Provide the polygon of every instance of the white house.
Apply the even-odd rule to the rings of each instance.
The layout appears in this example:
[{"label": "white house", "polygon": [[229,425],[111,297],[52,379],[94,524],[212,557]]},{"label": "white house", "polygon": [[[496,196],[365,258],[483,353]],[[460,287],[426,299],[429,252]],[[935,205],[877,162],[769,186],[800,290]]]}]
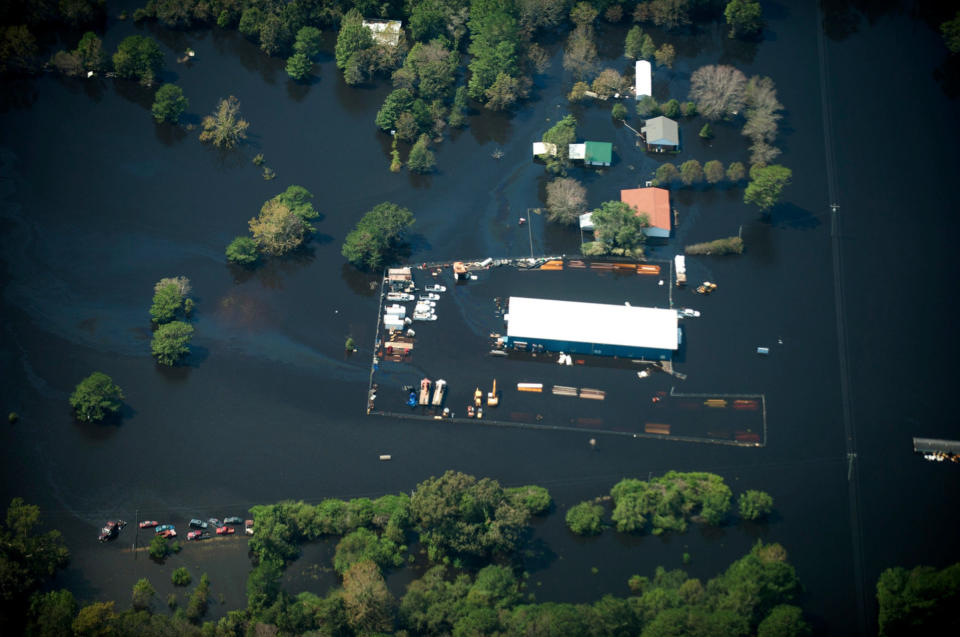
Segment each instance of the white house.
[{"label": "white house", "polygon": [[372,19],[363,21],[363,26],[370,30],[374,40],[380,44],[395,46],[399,44],[401,34],[402,22],[397,20],[382,20]]},{"label": "white house", "polygon": [[651,63],[646,60],[639,60],[636,62],[635,77],[635,98],[638,100],[645,96],[652,96],[652,72]]}]

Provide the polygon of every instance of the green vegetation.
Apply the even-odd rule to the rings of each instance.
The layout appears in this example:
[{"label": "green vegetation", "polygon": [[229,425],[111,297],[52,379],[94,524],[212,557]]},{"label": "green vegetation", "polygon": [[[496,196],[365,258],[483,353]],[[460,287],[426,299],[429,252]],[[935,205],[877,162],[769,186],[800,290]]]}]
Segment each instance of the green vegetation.
[{"label": "green vegetation", "polygon": [[374,531],[361,527],[343,537],[336,547],[333,563],[337,572],[343,574],[355,563],[367,560],[374,562],[381,570],[390,567],[401,567],[405,562],[406,546],[397,544],[389,538],[377,535]]},{"label": "green vegetation", "polygon": [[745,100],[744,93],[747,81],[743,73],[734,67],[726,65],[708,65],[697,69],[691,76],[690,97],[696,104],[699,113],[708,119],[713,120],[732,117],[743,108]]},{"label": "green vegetation", "polygon": [[634,12],[634,22],[650,22],[658,26],[668,29],[675,29],[691,23],[690,12],[698,6],[697,0],[652,0],[638,3]]},{"label": "green vegetation", "polygon": [[226,258],[231,262],[240,265],[248,266],[254,264],[259,258],[257,243],[252,238],[245,236],[238,236],[233,239],[226,249]]},{"label": "green vegetation", "polygon": [[506,493],[516,506],[524,508],[531,515],[546,515],[550,510],[553,503],[552,498],[547,489],[536,485],[526,485],[526,486],[507,488]]},{"label": "green vegetation", "polygon": [[703,171],[706,181],[711,184],[716,184],[724,180],[726,175],[722,163],[717,160],[713,160],[706,162],[703,166]]},{"label": "green vegetation", "polygon": [[[738,502],[739,512],[741,517],[746,520],[756,520],[761,519],[769,515],[773,509],[773,498],[765,492],[756,490],[748,490],[740,495]],[[740,251],[742,251],[742,241],[741,244]]]},{"label": "green vegetation", "polygon": [[571,178],[556,178],[546,185],[546,195],[547,219],[553,222],[565,224],[576,224],[580,216],[586,211],[586,190],[580,182]]},{"label": "green vegetation", "polygon": [[955,607],[960,597],[960,562],[939,570],[928,566],[919,566],[909,571],[901,567],[890,568],[882,572],[877,583],[879,637],[904,637],[922,634],[955,634],[959,626]]},{"label": "green vegetation", "polygon": [[8,423],[12,425],[17,423],[19,420],[19,414],[16,412],[9,412],[8,417]]},{"label": "green vegetation", "polygon": [[624,57],[631,59],[637,59],[642,57],[642,53],[643,39],[644,35],[641,27],[635,24],[628,32],[625,39],[624,53]]},{"label": "green vegetation", "polygon": [[709,123],[705,123],[698,133],[699,137],[703,139],[713,139],[713,132],[712,128]]},{"label": "green vegetation", "polygon": [[186,610],[186,616],[190,621],[195,622],[199,621],[202,616],[206,614],[208,607],[210,581],[207,574],[203,573],[197,586],[189,599]]},{"label": "green vegetation", "polygon": [[728,181],[735,182],[743,180],[746,176],[746,169],[743,163],[739,162],[732,162],[727,168],[726,174]]},{"label": "green vegetation", "polygon": [[629,84],[616,70],[608,68],[601,71],[593,81],[591,87],[600,99],[607,99],[624,91]]},{"label": "green vegetation", "polygon": [[27,621],[30,626],[35,628],[35,632],[26,634],[32,634],[44,637],[56,637],[60,635],[70,635],[72,631],[73,620],[77,616],[79,607],[72,593],[67,590],[58,590],[42,593],[35,593],[30,599],[29,609]]},{"label": "green vegetation", "polygon": [[159,326],[154,333],[151,343],[152,354],[161,365],[174,366],[179,360],[190,352],[189,344],[194,332],[193,326],[181,321],[173,321]]},{"label": "green vegetation", "polygon": [[156,324],[169,323],[180,316],[188,317],[192,310],[194,302],[189,296],[191,286],[189,278],[181,277],[164,278],[155,284],[154,290],[155,292],[150,310],[152,322]]},{"label": "green vegetation", "polygon": [[[319,213],[312,204],[313,194],[302,186],[291,185],[283,192],[264,203],[258,216],[249,220],[248,225],[252,235],[252,240],[263,254],[277,256],[286,254],[302,246],[316,229],[309,222],[319,217]],[[228,247],[227,255],[230,260],[239,263],[250,264],[250,244],[244,241],[235,246],[240,238],[236,238]],[[237,259],[231,257],[230,247],[237,248],[233,251]]]},{"label": "green vegetation", "polygon": [[[709,242],[693,244],[685,246],[684,253],[688,255],[715,255],[742,254],[743,250],[743,242],[741,238],[737,236],[714,240]],[[742,507],[743,494],[741,497],[741,505]],[[761,493],[759,492],[747,492],[750,493]]]},{"label": "green vegetation", "polygon": [[680,167],[680,173],[681,181],[686,185],[694,185],[703,181],[703,170],[700,162],[694,159],[690,159],[682,163]]},{"label": "green vegetation", "polygon": [[744,193],[744,203],[757,205],[761,212],[766,213],[779,201],[784,187],[790,184],[792,173],[790,169],[780,165],[772,165],[766,166],[757,164],[750,169],[750,181]]},{"label": "green vegetation", "polygon": [[140,578],[133,587],[132,594],[132,607],[137,610],[147,610],[156,594],[155,590],[147,578]]},{"label": "green vegetation", "polygon": [[304,53],[296,53],[288,58],[286,64],[285,69],[289,77],[294,80],[302,80],[308,77],[313,67],[313,61],[308,58]]},{"label": "green vegetation", "polygon": [[169,541],[165,538],[159,535],[154,535],[150,542],[148,551],[151,558],[159,561],[165,559],[172,551]]},{"label": "green vegetation", "polygon": [[644,214],[639,214],[629,205],[620,201],[608,201],[592,212],[595,241],[584,244],[584,253],[590,255],[610,254],[638,258],[643,257],[643,245],[646,239],[642,229],[649,224],[648,217]]},{"label": "green vegetation", "polygon": [[122,391],[112,380],[108,375],[100,372],[94,372],[78,384],[68,400],[78,420],[85,422],[98,422],[103,420],[110,414],[118,414],[124,396]]},{"label": "green vegetation", "polygon": [[555,174],[565,174],[571,163],[569,156],[569,145],[576,142],[576,119],[571,115],[566,115],[543,134],[542,142],[546,144],[553,144],[556,148],[556,155],[545,154],[540,157],[545,163],[548,171]]},{"label": "green vegetation", "polygon": [[422,134],[412,148],[407,160],[407,166],[412,172],[421,173],[427,173],[432,171],[435,167],[436,163],[434,154],[429,148],[429,139],[426,134]]},{"label": "green vegetation", "polygon": [[716,525],[722,522],[731,508],[731,492],[720,476],[709,473],[683,473],[671,471],[663,476],[647,481],[625,479],[616,484],[610,491],[614,504],[612,518],[618,531],[641,533],[649,528],[653,534],[658,535],[666,531],[684,532],[690,520],[701,521],[711,525]]},{"label": "green vegetation", "polygon": [[665,67],[669,69],[672,68],[676,56],[675,49],[670,43],[665,43],[655,51],[654,55],[657,65]]},{"label": "green vegetation", "polygon": [[668,186],[680,178],[680,174],[676,166],[671,163],[667,162],[660,165],[655,172],[654,180],[654,185],[659,186]]},{"label": "green vegetation", "polygon": [[114,70],[118,77],[128,79],[137,79],[144,85],[151,85],[162,68],[163,54],[156,42],[148,36],[131,35],[122,40],[112,58]]},{"label": "green vegetation", "polygon": [[227,150],[233,149],[246,139],[249,123],[240,116],[239,100],[232,95],[225,99],[221,99],[213,114],[205,116],[202,121],[202,131],[199,138],[203,142],[209,142],[219,148]]},{"label": "green vegetation", "polygon": [[611,111],[611,115],[614,120],[621,121],[625,120],[628,114],[628,110],[623,104],[618,102],[612,107]]},{"label": "green vegetation", "polygon": [[777,99],[774,83],[769,77],[761,77],[755,76],[750,79],[744,91],[746,110],[745,116],[747,120],[741,133],[751,139],[751,156],[750,161],[751,165],[771,163],[782,151],[772,145],[778,133],[778,123],[781,118],[780,112],[783,107]]},{"label": "green vegetation", "polygon": [[946,21],[940,25],[940,30],[948,50],[952,53],[960,53],[960,11],[959,9],[953,19]]},{"label": "green vegetation", "polygon": [[376,206],[362,217],[355,228],[347,235],[341,253],[350,263],[359,268],[377,270],[393,260],[402,246],[407,229],[413,225],[415,220],[411,212],[407,209],[389,202],[384,202]]},{"label": "green vegetation", "polygon": [[70,76],[77,76],[91,71],[96,73],[105,70],[107,63],[107,56],[103,48],[102,40],[94,33],[88,31],[81,38],[76,49],[70,52],[62,50],[57,52],[51,59],[51,64],[59,71]]},{"label": "green vegetation", "polygon": [[567,513],[565,518],[568,528],[574,533],[578,535],[595,535],[601,533],[603,526],[603,522],[602,518],[604,511],[602,506],[589,501],[584,501],[570,508]]},{"label": "green vegetation", "polygon": [[660,112],[660,108],[655,99],[651,96],[646,95],[637,100],[636,109],[637,114],[642,118],[651,118],[657,116]]},{"label": "green vegetation", "polygon": [[183,113],[189,105],[189,100],[185,97],[181,88],[173,84],[164,84],[158,90],[155,95],[155,99],[151,109],[152,114],[154,118],[158,123],[167,122],[176,124]]},{"label": "green vegetation", "polygon": [[287,59],[286,72],[293,80],[301,80],[306,78],[312,70],[315,57],[319,54],[321,46],[321,31],[315,27],[309,26],[303,26],[297,32],[293,48],[294,54]]},{"label": "green vegetation", "polygon": [[762,9],[760,3],[756,0],[730,0],[724,10],[724,15],[727,23],[730,27],[729,38],[757,36],[762,28]]},{"label": "green vegetation", "polygon": [[174,570],[171,577],[173,585],[182,587],[191,584],[192,578],[187,568],[183,567],[179,567]]},{"label": "green vegetation", "polygon": [[660,105],[660,109],[663,115],[672,119],[677,119],[681,113],[681,109],[679,101],[675,99],[671,99]]}]

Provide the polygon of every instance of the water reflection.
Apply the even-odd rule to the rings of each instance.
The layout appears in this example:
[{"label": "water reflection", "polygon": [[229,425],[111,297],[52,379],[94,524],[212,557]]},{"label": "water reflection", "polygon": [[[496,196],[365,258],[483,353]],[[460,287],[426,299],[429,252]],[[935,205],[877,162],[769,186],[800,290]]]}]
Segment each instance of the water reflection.
[{"label": "water reflection", "polygon": [[181,126],[168,123],[155,124],[155,134],[157,139],[163,144],[168,147],[183,140],[188,136],[188,132]]},{"label": "water reflection", "polygon": [[379,288],[379,274],[361,271],[348,263],[344,263],[341,267],[341,277],[351,290],[356,294],[363,297],[371,297],[375,296]]},{"label": "water reflection", "polygon": [[147,110],[151,109],[154,99],[154,88],[144,86],[135,81],[129,80],[117,79],[113,82],[116,94],[125,99]]}]

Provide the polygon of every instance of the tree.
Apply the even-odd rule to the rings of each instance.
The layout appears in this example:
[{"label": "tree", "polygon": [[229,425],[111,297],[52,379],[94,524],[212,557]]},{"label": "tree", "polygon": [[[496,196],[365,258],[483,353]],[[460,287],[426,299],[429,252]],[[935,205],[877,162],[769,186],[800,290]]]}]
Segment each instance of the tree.
[{"label": "tree", "polygon": [[595,535],[600,533],[603,528],[602,516],[604,511],[602,506],[593,503],[589,501],[584,501],[570,508],[567,513],[565,518],[568,528],[577,535]]},{"label": "tree", "polygon": [[343,574],[343,598],[348,622],[353,629],[360,633],[373,632],[387,632],[392,626],[393,609],[395,602],[386,586],[385,582],[376,565],[368,560],[355,563]]},{"label": "tree", "polygon": [[[304,187],[297,185],[291,185],[283,192],[273,197],[270,201],[284,205],[293,213],[305,222],[308,222],[319,217],[319,213],[315,208],[312,203],[314,197],[312,193]],[[307,226],[307,230],[312,231],[315,229],[311,226]]]},{"label": "tree", "polygon": [[360,52],[373,47],[375,43],[370,30],[363,26],[363,16],[355,9],[350,9],[343,17],[335,48],[335,58],[337,67],[346,71],[349,61]]},{"label": "tree", "polygon": [[636,111],[639,116],[643,118],[650,118],[656,116],[659,112],[659,106],[656,101],[652,96],[646,95],[637,100]]},{"label": "tree", "polygon": [[467,93],[467,89],[464,85],[456,88],[453,103],[451,108],[448,122],[451,127],[456,128],[465,126],[467,122],[466,118],[469,106],[469,98]]},{"label": "tree", "polygon": [[163,122],[178,123],[180,117],[189,105],[189,100],[185,97],[181,88],[173,84],[164,84],[158,90],[155,95],[155,99],[151,109],[154,119],[159,123]]},{"label": "tree", "polygon": [[256,241],[250,237],[244,236],[238,236],[233,239],[226,249],[226,258],[231,262],[240,265],[248,266],[254,264],[259,258],[259,254]]},{"label": "tree", "polygon": [[374,531],[361,527],[345,536],[336,546],[333,564],[338,573],[343,574],[349,567],[355,563],[366,560],[374,562],[379,568],[398,567],[404,565],[406,547],[398,545],[386,537],[378,536]]},{"label": "tree", "polygon": [[72,623],[78,611],[78,605],[74,596],[69,590],[62,589],[43,593],[36,593],[31,597],[29,615],[31,625],[33,629],[32,634],[38,637],[58,637],[72,633]]},{"label": "tree", "polygon": [[407,229],[416,221],[408,209],[389,202],[384,202],[376,206],[362,217],[355,228],[347,236],[342,249],[342,254],[353,266],[373,270],[377,270],[392,259],[402,243]]},{"label": "tree", "polygon": [[746,172],[744,164],[740,162],[733,162],[728,167],[726,173],[728,181],[735,182],[740,181],[745,178]]},{"label": "tree", "polygon": [[85,422],[98,422],[104,420],[108,414],[118,414],[124,396],[122,391],[112,380],[108,375],[100,372],[94,372],[78,384],[69,399],[70,404],[79,420]]},{"label": "tree", "polygon": [[287,253],[301,246],[304,242],[311,227],[284,202],[274,198],[264,203],[258,216],[251,219],[248,223],[253,239],[261,251],[269,255],[279,256]]},{"label": "tree", "polygon": [[668,185],[672,182],[680,178],[680,173],[674,164],[667,162],[658,167],[655,173],[655,180],[658,185]]},{"label": "tree", "polygon": [[413,146],[409,154],[407,162],[408,167],[412,172],[421,173],[426,173],[432,171],[436,164],[434,154],[429,148],[429,137],[424,133]]},{"label": "tree", "polygon": [[190,350],[189,346],[194,330],[193,326],[181,321],[172,321],[158,327],[153,336],[151,344],[152,353],[158,363],[168,366],[173,366],[184,356],[188,354]]},{"label": "tree", "polygon": [[629,205],[620,201],[607,201],[593,211],[592,218],[596,242],[602,245],[604,252],[631,257],[642,257],[645,238],[642,228],[648,224],[647,216],[639,213]]},{"label": "tree", "polygon": [[590,85],[582,81],[578,81],[573,84],[571,91],[568,95],[568,100],[572,102],[578,102],[583,100],[586,96],[586,92],[590,90]]},{"label": "tree", "polygon": [[188,570],[184,567],[179,567],[173,571],[171,578],[174,586],[187,586],[192,582],[192,578]]},{"label": "tree", "polygon": [[[58,531],[51,531],[42,534],[36,531],[40,518],[40,507],[26,504],[21,497],[11,499],[5,519],[0,519],[0,617],[12,617],[23,612],[26,599],[58,570],[65,567],[69,559],[69,554]],[[46,600],[51,604],[56,600]]]},{"label": "tree", "polygon": [[725,176],[723,165],[719,160],[712,160],[705,163],[703,167],[703,172],[707,182],[711,184],[716,184],[723,180]]},{"label": "tree", "polygon": [[149,609],[150,604],[156,593],[154,588],[146,578],[140,578],[133,587],[132,594],[132,605],[135,610],[144,610]]},{"label": "tree", "polygon": [[877,583],[879,637],[895,637],[924,634],[954,634],[957,628],[956,603],[960,596],[960,562],[939,570],[928,566],[919,566],[909,571],[900,567],[888,569],[882,572]]},{"label": "tree", "polygon": [[507,488],[506,493],[516,505],[521,506],[527,510],[530,515],[544,515],[548,513],[553,503],[552,498],[547,489],[536,485],[527,485],[525,486]]},{"label": "tree", "polygon": [[738,503],[740,516],[746,520],[756,520],[767,516],[772,511],[773,505],[773,498],[765,492],[756,490],[748,490],[740,495]]},{"label": "tree", "polygon": [[614,120],[622,121],[626,119],[628,112],[627,108],[623,104],[618,102],[612,107],[611,111],[611,115]]},{"label": "tree", "polygon": [[670,43],[664,43],[660,48],[655,51],[654,56],[658,65],[671,69],[675,60],[676,55],[675,52],[675,48]]},{"label": "tree", "polygon": [[33,57],[37,55],[38,51],[36,39],[26,25],[13,25],[0,28],[0,73],[13,72],[31,72],[35,69]]},{"label": "tree", "polygon": [[193,308],[193,302],[187,295],[190,290],[190,281],[186,277],[164,278],[155,285],[155,292],[150,310],[152,322],[156,324],[167,323],[175,319],[180,312],[187,316]]},{"label": "tree", "polygon": [[639,3],[635,9],[634,19],[639,22],[650,21],[659,26],[673,29],[690,23],[689,13],[693,4],[693,0],[650,0],[652,1]]},{"label": "tree", "polygon": [[698,68],[691,76],[690,98],[696,102],[699,113],[708,119],[715,120],[735,115],[744,106],[745,98],[746,78],[742,72],[733,67],[725,65],[710,65]]},{"label": "tree", "polygon": [[167,538],[160,535],[154,535],[150,542],[148,552],[151,558],[155,560],[162,560],[172,552]]},{"label": "tree", "polygon": [[593,91],[602,99],[606,99],[621,92],[625,86],[625,82],[623,77],[616,70],[607,68],[603,70],[594,80],[592,84]]},{"label": "tree", "polygon": [[630,59],[642,58],[643,32],[640,26],[634,25],[628,32],[625,39],[624,56]]},{"label": "tree", "polygon": [[553,144],[556,148],[556,154],[552,156],[541,157],[546,163],[547,170],[553,173],[564,174],[566,170],[571,164],[569,157],[569,145],[576,141],[576,121],[574,117],[568,114],[560,120],[544,133],[541,141],[545,144]]},{"label": "tree", "polygon": [[692,159],[682,163],[680,167],[680,174],[682,182],[686,185],[693,185],[699,183],[703,180],[703,170],[699,161]]},{"label": "tree", "polygon": [[652,60],[655,56],[656,46],[652,38],[649,34],[644,34],[641,45],[641,58],[645,60]]},{"label": "tree", "polygon": [[573,224],[577,222],[581,214],[585,212],[586,206],[586,190],[578,180],[570,178],[557,178],[546,185],[547,220],[565,224]]},{"label": "tree", "polygon": [[683,103],[682,108],[682,113],[684,117],[694,117],[697,113],[696,105],[693,101],[688,101]]},{"label": "tree", "polygon": [[82,36],[74,53],[85,70],[97,72],[103,70],[106,65],[106,54],[103,48],[103,41],[94,33],[88,31]]},{"label": "tree", "polygon": [[948,49],[952,53],[956,53],[960,52],[960,11],[957,12],[953,19],[946,21],[940,25],[940,30]]},{"label": "tree", "polygon": [[186,610],[186,617],[190,620],[196,622],[207,612],[210,586],[210,581],[207,573],[202,573],[199,584],[191,595]]},{"label": "tree", "polygon": [[765,166],[757,165],[750,169],[750,181],[744,193],[744,202],[758,206],[762,212],[767,212],[779,201],[784,187],[790,184],[792,172],[789,168],[779,165],[773,165]]},{"label": "tree", "polygon": [[115,634],[111,625],[117,616],[114,612],[114,601],[93,603],[82,608],[77,615],[72,624],[74,634],[78,637],[94,637],[107,636]]},{"label": "tree", "polygon": [[309,75],[313,67],[313,63],[306,54],[298,52],[288,58],[286,63],[285,70],[290,78],[297,81],[302,80]]},{"label": "tree", "polygon": [[803,620],[801,608],[795,606],[783,604],[773,608],[769,615],[760,622],[757,631],[757,637],[808,637],[811,633],[811,627]]},{"label": "tree", "polygon": [[724,13],[727,23],[730,27],[729,38],[753,36],[757,35],[762,27],[762,9],[760,3],[756,0],[730,0],[726,6]]},{"label": "tree", "polygon": [[597,51],[595,41],[595,36],[592,26],[578,26],[570,35],[564,48],[563,63],[563,68],[573,74],[576,79],[581,79],[592,74],[597,56]]},{"label": "tree", "polygon": [[677,99],[671,99],[659,106],[664,117],[665,116],[672,119],[677,119],[680,113],[680,105]]},{"label": "tree", "polygon": [[384,131],[388,131],[395,128],[398,117],[403,113],[407,112],[411,109],[415,98],[413,92],[407,88],[398,88],[387,95],[383,104],[377,113],[375,121],[377,127]]},{"label": "tree", "polygon": [[588,2],[578,2],[570,11],[570,18],[576,27],[591,26],[599,14],[598,10]]},{"label": "tree", "polygon": [[297,31],[293,47],[295,52],[300,53],[311,59],[315,58],[320,52],[322,44],[321,30],[312,26],[304,26]]},{"label": "tree", "polygon": [[529,80],[523,77],[517,78],[502,72],[497,75],[493,84],[485,91],[486,107],[494,111],[509,110],[520,100],[526,98],[529,92]]},{"label": "tree", "polygon": [[711,139],[713,136],[713,130],[709,123],[705,123],[698,133],[698,136],[703,139]]},{"label": "tree", "polygon": [[131,35],[123,39],[113,57],[114,69],[118,77],[129,79],[139,79],[142,84],[151,85],[162,67],[163,54],[156,42],[148,36]]},{"label": "tree", "polygon": [[225,99],[221,99],[214,113],[203,118],[200,138],[201,142],[212,142],[216,147],[229,150],[234,148],[246,139],[249,123],[240,116],[239,101],[236,97],[232,95]]}]

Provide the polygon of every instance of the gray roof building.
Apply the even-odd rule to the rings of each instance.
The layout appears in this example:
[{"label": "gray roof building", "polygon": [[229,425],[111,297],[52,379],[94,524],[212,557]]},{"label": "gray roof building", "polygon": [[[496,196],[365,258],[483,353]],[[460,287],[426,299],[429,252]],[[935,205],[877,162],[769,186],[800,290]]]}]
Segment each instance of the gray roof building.
[{"label": "gray roof building", "polygon": [[675,147],[679,146],[679,135],[677,122],[666,117],[662,116],[646,120],[645,126],[640,129],[644,136],[648,146],[671,146]]}]

